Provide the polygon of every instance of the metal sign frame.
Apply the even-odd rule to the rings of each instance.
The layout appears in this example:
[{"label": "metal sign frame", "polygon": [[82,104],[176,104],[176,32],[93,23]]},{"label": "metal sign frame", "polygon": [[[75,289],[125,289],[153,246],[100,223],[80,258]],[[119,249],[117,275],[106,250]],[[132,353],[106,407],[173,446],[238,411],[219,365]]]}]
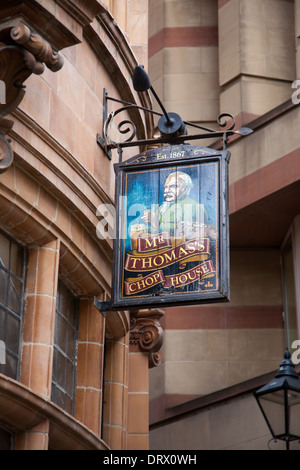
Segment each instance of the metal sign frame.
[{"label": "metal sign frame", "polygon": [[[225,302],[230,300],[229,262],[228,184],[228,166],[231,152],[186,144],[161,147],[146,151],[126,161],[114,165],[116,176],[116,231],[114,246],[111,309],[132,309],[190,305],[215,302]],[[130,201],[147,206],[151,200],[151,191],[157,186],[154,192],[157,196],[154,202],[158,211],[163,197],[162,188],[156,185],[173,172],[190,174],[193,183],[197,201],[192,203],[192,196],[188,199],[190,207],[201,207],[204,198],[204,208],[207,202],[206,185],[210,179],[213,189],[210,193],[210,205],[215,214],[210,219],[189,221],[182,211],[180,223],[176,209],[176,220],[170,215],[173,225],[164,224],[170,231],[153,230],[140,224],[134,224],[142,215],[141,210],[138,216],[138,207],[134,208],[130,219],[129,210],[132,206]],[[185,228],[183,238],[177,233],[181,222]],[[136,231],[130,231],[133,224]],[[188,232],[187,227],[194,227]]]}]

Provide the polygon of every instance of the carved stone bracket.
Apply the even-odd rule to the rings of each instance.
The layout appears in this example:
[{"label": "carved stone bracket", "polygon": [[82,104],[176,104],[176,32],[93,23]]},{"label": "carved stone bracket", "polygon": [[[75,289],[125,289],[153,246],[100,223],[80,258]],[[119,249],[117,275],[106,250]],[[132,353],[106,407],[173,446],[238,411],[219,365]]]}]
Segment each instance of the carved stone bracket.
[{"label": "carved stone bracket", "polygon": [[23,98],[25,93],[24,88],[24,83],[31,74],[40,74],[45,70],[45,65],[54,72],[60,70],[63,65],[63,60],[62,56],[52,49],[51,45],[40,36],[31,30],[27,25],[20,21],[16,21],[0,24],[0,78],[2,86],[2,91],[0,99],[0,118],[12,112],[19,105]]},{"label": "carved stone bracket", "polygon": [[13,124],[12,121],[6,119],[2,119],[1,121],[0,119],[0,174],[7,170],[12,163],[13,159],[13,153],[12,149],[10,145],[10,140],[6,138],[6,134],[8,133],[11,128]]},{"label": "carved stone bracket", "polygon": [[[2,118],[15,110],[21,102],[25,94],[25,87],[24,83],[31,74],[40,74],[45,70],[45,65],[54,72],[60,70],[63,65],[63,60],[62,56],[52,49],[51,45],[40,36],[31,30],[25,23],[15,20],[0,24],[0,128],[2,128],[5,120],[4,128],[8,129],[7,120]],[[9,142],[5,137],[5,132],[1,131],[0,136],[0,173],[4,172],[12,163],[13,156]]]},{"label": "carved stone bracket", "polygon": [[164,316],[164,311],[159,309],[149,309],[145,310],[140,310],[137,312],[131,312],[130,317],[130,344],[131,348],[141,352],[148,353],[149,361],[149,368],[159,365],[161,361],[160,349],[163,342],[163,330],[159,322],[160,318]]},{"label": "carved stone bracket", "polygon": [[31,30],[28,26],[21,22],[19,22],[11,29],[10,34],[13,41],[17,44],[22,46],[33,55],[37,63],[34,73],[41,73],[44,69],[44,63],[51,71],[55,72],[61,69],[63,65],[63,58],[58,52],[53,50],[52,46],[45,40],[40,36]]}]

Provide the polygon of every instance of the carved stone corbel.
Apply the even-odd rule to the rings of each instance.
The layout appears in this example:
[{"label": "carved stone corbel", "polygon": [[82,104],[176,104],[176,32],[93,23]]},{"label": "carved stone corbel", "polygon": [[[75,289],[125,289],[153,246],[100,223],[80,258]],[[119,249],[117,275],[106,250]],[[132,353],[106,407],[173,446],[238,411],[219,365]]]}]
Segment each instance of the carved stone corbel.
[{"label": "carved stone corbel", "polygon": [[23,22],[14,20],[8,23],[0,24],[0,78],[3,90],[0,101],[0,118],[12,112],[19,105],[23,98],[25,93],[25,88],[24,83],[31,74],[40,74],[44,71],[45,65],[51,70],[55,72],[61,69],[63,65],[63,60],[62,56],[52,49],[51,45],[39,35],[34,32]]},{"label": "carved stone corbel", "polygon": [[149,363],[149,368],[154,367],[159,365],[161,361],[160,349],[163,342],[163,330],[159,322],[160,318],[164,316],[164,311],[160,309],[141,310],[130,313],[130,342],[131,350],[136,350],[141,352],[148,353]]},{"label": "carved stone corbel", "polygon": [[61,69],[63,65],[63,58],[58,52],[54,51],[51,45],[40,36],[34,32],[30,30],[30,28],[22,22],[18,22],[11,30],[10,35],[13,41],[17,44],[22,46],[32,54],[35,58],[40,69],[40,71],[44,71],[44,63],[51,71],[55,72]]},{"label": "carved stone corbel", "polygon": [[12,127],[13,123],[13,122],[7,119],[4,119],[0,120],[0,174],[7,170],[10,166],[12,164],[13,158],[13,153],[12,149],[10,145],[10,140],[6,138],[7,133],[9,132]]},{"label": "carved stone corbel", "polygon": [[28,79],[31,74],[40,74],[44,71],[45,65],[54,72],[60,69],[63,65],[63,57],[51,49],[51,45],[40,36],[33,32],[27,25],[20,21],[14,20],[0,24],[0,173],[4,172],[11,164],[13,160],[13,154],[9,142],[5,137],[6,132],[3,132],[2,127],[7,131],[14,125],[11,120],[9,125],[8,120],[3,118],[14,111],[20,104],[25,94],[25,87],[24,82]]}]

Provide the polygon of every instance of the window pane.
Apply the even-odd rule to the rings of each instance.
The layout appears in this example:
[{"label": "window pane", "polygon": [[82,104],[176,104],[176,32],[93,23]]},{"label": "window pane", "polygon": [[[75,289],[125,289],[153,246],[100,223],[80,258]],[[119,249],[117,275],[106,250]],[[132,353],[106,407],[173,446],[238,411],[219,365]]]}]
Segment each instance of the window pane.
[{"label": "window pane", "polygon": [[11,450],[12,446],[11,444],[11,440],[12,438],[11,433],[2,428],[0,428],[0,450]]},{"label": "window pane", "polygon": [[20,305],[22,293],[22,283],[19,281],[11,277],[9,283],[8,306],[7,304],[7,306],[12,310],[17,313],[21,312],[20,311]]},{"label": "window pane", "polygon": [[58,289],[55,328],[54,353],[52,383],[52,392],[51,397],[52,401],[63,408],[70,413],[73,412],[75,393],[75,383],[74,379],[75,375],[76,359],[77,323],[77,299],[61,281],[59,281]]},{"label": "window pane", "polygon": [[10,242],[9,238],[4,235],[5,234],[0,233],[0,266],[5,266],[8,270],[9,268],[9,260],[10,246]]},{"label": "window pane", "polygon": [[5,326],[6,314],[5,310],[0,307],[0,340],[5,341]]},{"label": "window pane", "polygon": [[67,318],[68,304],[69,291],[68,290],[62,283],[60,283],[59,290],[59,310],[60,314]]},{"label": "window pane", "polygon": [[8,313],[7,318],[7,327],[6,344],[6,348],[17,355],[18,353],[19,343],[20,321],[20,320],[12,315],[13,314]]},{"label": "window pane", "polygon": [[7,303],[7,291],[9,274],[2,269],[0,268],[0,303],[3,303],[1,304],[6,305]]},{"label": "window pane", "polygon": [[0,231],[0,340],[4,342],[6,353],[6,363],[0,365],[0,372],[17,380],[18,372],[20,332],[24,298],[23,292],[24,292],[25,279],[23,271],[25,253],[25,249]]},{"label": "window pane", "polygon": [[57,386],[53,385],[52,385],[52,401],[62,408],[64,408],[65,400],[65,395]]},{"label": "window pane", "polygon": [[69,324],[67,327],[67,341],[66,348],[65,352],[66,352],[68,358],[72,361],[74,360],[75,352],[76,338],[74,328],[72,328]]},{"label": "window pane", "polygon": [[73,386],[74,388],[73,379],[74,369],[73,364],[68,361],[66,363],[66,392],[71,396],[72,396]]},{"label": "window pane", "polygon": [[65,398],[65,409],[68,413],[72,414],[72,410],[73,406],[72,400],[67,396]]},{"label": "window pane", "polygon": [[56,343],[59,348],[63,351],[65,352],[66,351],[67,333],[67,326],[65,321],[63,317],[58,313],[57,312],[56,321]]},{"label": "window pane", "polygon": [[57,350],[56,363],[56,382],[64,388],[66,379],[65,376],[65,359],[63,355],[58,351]]},{"label": "window pane", "polygon": [[20,278],[22,277],[23,265],[23,248],[17,244],[13,242],[11,244],[11,254],[10,267],[10,271],[18,277]]},{"label": "window pane", "polygon": [[6,349],[6,364],[0,364],[0,373],[12,378],[16,378],[17,374],[18,361],[16,357],[11,355]]},{"label": "window pane", "polygon": [[72,326],[75,326],[75,322],[76,304],[76,298],[74,297],[69,297],[69,302],[67,314],[67,318],[69,322],[70,322]]}]

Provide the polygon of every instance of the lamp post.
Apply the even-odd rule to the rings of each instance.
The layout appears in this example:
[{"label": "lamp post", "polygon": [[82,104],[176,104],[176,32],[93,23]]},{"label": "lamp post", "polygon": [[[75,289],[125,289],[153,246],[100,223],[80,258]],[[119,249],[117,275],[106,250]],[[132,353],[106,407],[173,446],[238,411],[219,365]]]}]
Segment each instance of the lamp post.
[{"label": "lamp post", "polygon": [[290,352],[286,349],[283,360],[277,373],[272,381],[253,393],[256,399],[268,426],[273,438],[285,441],[287,451],[290,447],[290,442],[295,440],[300,439],[300,381],[293,363],[290,359]]}]

